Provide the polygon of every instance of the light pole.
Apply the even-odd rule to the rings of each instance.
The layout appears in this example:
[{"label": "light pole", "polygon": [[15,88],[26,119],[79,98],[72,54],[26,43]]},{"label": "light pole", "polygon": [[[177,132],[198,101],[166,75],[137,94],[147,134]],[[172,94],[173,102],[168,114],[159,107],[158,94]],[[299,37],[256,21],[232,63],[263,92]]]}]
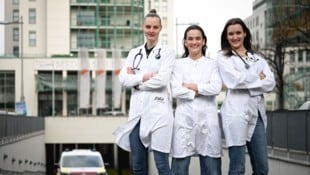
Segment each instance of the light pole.
[{"label": "light pole", "polygon": [[199,25],[199,23],[198,22],[184,23],[178,23],[178,19],[176,17],[176,54],[178,57],[178,26],[180,26],[184,25],[182,26],[187,25]]},{"label": "light pole", "polygon": [[21,62],[21,93],[20,102],[24,102],[25,101],[24,90],[24,79],[23,74],[24,70],[23,72],[24,67],[23,58],[23,18],[24,17],[20,16],[20,20],[18,21],[4,22],[0,22],[0,25],[6,25],[19,24],[20,26],[20,46],[19,55]]},{"label": "light pole", "polygon": [[53,65],[52,74],[52,115],[54,118],[55,114],[55,64],[53,60],[53,64],[52,67]]}]

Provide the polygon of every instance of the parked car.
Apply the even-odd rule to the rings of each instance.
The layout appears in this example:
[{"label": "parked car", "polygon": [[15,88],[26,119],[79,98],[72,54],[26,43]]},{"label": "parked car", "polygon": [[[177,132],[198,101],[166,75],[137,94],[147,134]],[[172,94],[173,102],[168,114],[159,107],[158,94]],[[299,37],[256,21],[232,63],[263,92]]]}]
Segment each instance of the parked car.
[{"label": "parked car", "polygon": [[124,112],[120,111],[107,111],[103,113],[103,116],[125,116],[126,114]]},{"label": "parked car", "polygon": [[307,101],[301,105],[298,109],[301,110],[310,110],[310,101]]},{"label": "parked car", "polygon": [[108,175],[105,166],[103,159],[100,153],[100,152],[92,150],[77,149],[75,150],[62,152],[59,162],[57,165],[57,175],[86,175],[90,174],[95,175]]}]

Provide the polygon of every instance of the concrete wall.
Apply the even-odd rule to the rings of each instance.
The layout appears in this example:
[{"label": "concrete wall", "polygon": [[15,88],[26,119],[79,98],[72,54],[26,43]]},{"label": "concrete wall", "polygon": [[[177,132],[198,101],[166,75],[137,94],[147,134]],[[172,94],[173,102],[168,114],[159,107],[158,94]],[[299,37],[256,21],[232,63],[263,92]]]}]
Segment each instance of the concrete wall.
[{"label": "concrete wall", "polygon": [[10,142],[7,144],[0,144],[0,172],[6,172],[10,171],[19,172],[45,172],[45,151],[44,136],[44,132],[39,132],[39,133],[29,135],[29,137],[25,136],[21,139],[14,142]]},{"label": "concrete wall", "polygon": [[102,117],[45,117],[45,143],[78,143],[115,143],[115,138],[113,134],[112,134],[115,129],[127,121],[127,117],[109,117],[106,116]]}]

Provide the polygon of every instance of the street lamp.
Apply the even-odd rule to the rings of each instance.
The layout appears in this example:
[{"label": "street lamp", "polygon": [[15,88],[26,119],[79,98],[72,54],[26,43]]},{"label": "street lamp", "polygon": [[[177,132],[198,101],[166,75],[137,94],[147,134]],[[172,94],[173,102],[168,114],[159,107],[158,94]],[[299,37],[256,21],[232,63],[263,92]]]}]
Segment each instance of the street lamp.
[{"label": "street lamp", "polygon": [[184,23],[178,23],[178,19],[176,17],[176,54],[178,57],[178,26],[180,26],[184,25],[182,26],[187,25],[199,25],[199,23],[198,22]]},{"label": "street lamp", "polygon": [[4,22],[0,22],[0,25],[6,25],[19,24],[20,26],[20,48],[19,55],[21,62],[21,93],[20,102],[24,102],[25,101],[24,90],[24,79],[23,74],[24,70],[23,72],[24,67],[23,58],[23,18],[24,17],[20,16],[20,20],[18,21]]}]

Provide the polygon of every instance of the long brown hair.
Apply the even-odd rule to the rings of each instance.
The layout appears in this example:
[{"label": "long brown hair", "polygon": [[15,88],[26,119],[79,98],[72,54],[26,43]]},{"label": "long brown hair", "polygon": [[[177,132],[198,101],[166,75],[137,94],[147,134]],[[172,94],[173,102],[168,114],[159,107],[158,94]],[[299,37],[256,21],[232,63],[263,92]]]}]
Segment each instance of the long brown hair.
[{"label": "long brown hair", "polygon": [[255,52],[252,45],[252,37],[250,31],[244,22],[239,18],[230,18],[226,23],[221,35],[221,48],[223,52],[224,50],[224,55],[229,56],[233,55],[233,54],[231,46],[228,41],[227,36],[227,28],[231,25],[240,24],[242,28],[245,33],[246,33],[246,37],[244,39],[244,44],[243,42],[245,49],[249,52],[253,53]]}]

